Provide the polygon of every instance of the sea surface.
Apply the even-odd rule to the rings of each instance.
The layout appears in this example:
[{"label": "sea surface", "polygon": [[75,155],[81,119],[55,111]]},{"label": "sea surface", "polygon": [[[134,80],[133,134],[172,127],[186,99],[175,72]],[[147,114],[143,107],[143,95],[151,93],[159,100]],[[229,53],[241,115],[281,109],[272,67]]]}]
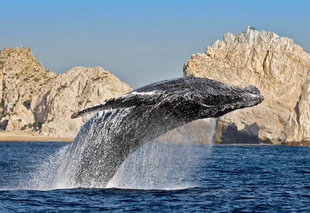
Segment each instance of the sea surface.
[{"label": "sea surface", "polygon": [[53,188],[49,175],[53,176],[57,169],[52,166],[55,154],[70,144],[58,142],[0,142],[0,212],[129,212],[255,212],[310,212],[310,147],[284,146],[213,145],[181,144],[162,144],[152,143],[144,146],[124,163],[107,188]]}]

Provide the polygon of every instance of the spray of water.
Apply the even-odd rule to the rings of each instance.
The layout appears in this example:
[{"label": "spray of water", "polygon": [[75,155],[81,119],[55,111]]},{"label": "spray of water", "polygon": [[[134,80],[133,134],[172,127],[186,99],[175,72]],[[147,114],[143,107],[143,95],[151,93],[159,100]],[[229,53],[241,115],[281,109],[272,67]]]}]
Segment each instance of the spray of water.
[{"label": "spray of water", "polygon": [[64,188],[68,188],[67,183],[66,185],[67,180],[63,177],[61,177],[61,173],[59,172],[63,170],[64,163],[68,158],[68,151],[70,147],[70,145],[62,148],[56,153],[49,156],[45,159],[31,175],[30,179],[25,183],[21,184],[27,189],[44,190],[59,189]]},{"label": "spray of water", "polygon": [[[114,177],[107,184],[103,184],[95,178],[93,184],[86,187],[105,188],[120,188],[143,189],[181,189],[195,186],[198,184],[192,177],[200,162],[196,157],[195,148],[196,145],[192,143],[193,136],[185,136],[184,143],[180,144],[170,143],[161,143],[155,142],[147,143],[141,147],[135,152],[131,154],[121,165]],[[72,151],[72,146],[78,146],[74,143],[61,149],[54,155],[48,157],[33,176],[28,188],[44,190],[81,187],[81,185],[75,185],[73,180],[74,176],[71,172],[80,168],[83,162],[81,158],[82,154],[76,155]],[[92,160],[98,160],[93,165],[99,165],[104,160],[110,159],[92,158]],[[91,124],[87,131],[97,131]],[[95,144],[100,142],[99,138],[95,138]],[[212,146],[208,146],[207,153],[211,151]],[[88,138],[87,134],[85,140],[94,140],[94,138]],[[103,147],[103,149],[109,149],[110,147]],[[84,148],[79,150],[88,149],[85,146]],[[119,117],[112,117],[119,120]],[[93,132],[89,135],[95,135]],[[210,134],[214,134],[213,130]],[[105,171],[97,171],[101,173]],[[90,143],[84,143],[84,145]],[[99,170],[102,168],[98,167]]]},{"label": "spray of water", "polygon": [[[190,143],[185,144],[157,143],[152,143],[146,144],[142,147],[125,161],[111,181],[107,185],[108,188],[118,188],[141,189],[163,189],[167,190],[178,189],[182,189],[197,186],[198,183],[192,178],[192,174],[194,174],[200,163],[195,156],[197,145]],[[208,150],[211,150],[212,146],[208,146]]]},{"label": "spray of water", "polygon": [[[136,152],[127,158],[111,181],[107,185],[108,188],[148,189],[163,189],[167,190],[176,189],[181,189],[193,187],[199,185],[193,176],[196,172],[194,171],[199,168],[201,162],[197,153],[197,149],[199,145],[193,143],[195,135],[191,134],[183,135],[181,143],[175,143],[171,141],[166,143],[162,143],[156,142],[156,138],[153,142],[144,145]],[[209,124],[213,127],[209,137],[208,146],[205,146],[205,154],[209,155],[212,150],[213,141],[215,133],[215,127],[217,119],[210,119]]]}]

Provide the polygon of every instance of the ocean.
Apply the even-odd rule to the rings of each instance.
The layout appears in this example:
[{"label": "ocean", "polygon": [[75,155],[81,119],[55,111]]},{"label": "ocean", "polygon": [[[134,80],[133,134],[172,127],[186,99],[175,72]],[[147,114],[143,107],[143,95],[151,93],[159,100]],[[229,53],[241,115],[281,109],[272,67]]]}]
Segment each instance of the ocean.
[{"label": "ocean", "polygon": [[215,145],[150,143],[145,145],[127,159],[106,188],[70,188],[62,187],[51,178],[57,170],[57,154],[70,143],[52,142],[0,142],[0,212],[141,212],[283,212],[310,212],[310,147],[288,146]]}]

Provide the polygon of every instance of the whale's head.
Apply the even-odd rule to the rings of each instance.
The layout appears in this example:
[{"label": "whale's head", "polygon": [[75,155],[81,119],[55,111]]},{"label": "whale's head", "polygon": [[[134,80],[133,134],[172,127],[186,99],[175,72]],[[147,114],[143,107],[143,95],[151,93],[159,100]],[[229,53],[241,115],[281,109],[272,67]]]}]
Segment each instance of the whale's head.
[{"label": "whale's head", "polygon": [[[227,84],[217,81],[209,79],[199,78],[192,79],[196,82],[190,82],[196,94],[194,97],[198,102],[201,107],[201,117],[217,117],[223,115],[227,113],[235,110],[254,106],[260,103],[264,100],[264,97],[260,91],[256,86],[251,85],[244,88]],[[191,81],[191,79],[188,80]]]}]

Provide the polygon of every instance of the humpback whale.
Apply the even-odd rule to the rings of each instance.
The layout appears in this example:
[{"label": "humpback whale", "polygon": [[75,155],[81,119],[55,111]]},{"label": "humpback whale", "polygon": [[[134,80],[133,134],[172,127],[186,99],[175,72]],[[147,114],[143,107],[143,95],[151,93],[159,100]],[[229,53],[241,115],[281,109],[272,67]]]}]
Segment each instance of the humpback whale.
[{"label": "humpback whale", "polygon": [[72,114],[72,119],[90,113],[98,111],[82,126],[80,131],[68,150],[66,163],[62,167],[61,174],[67,185],[74,187],[105,187],[115,174],[118,169],[128,156],[144,144],[161,135],[173,129],[198,119],[218,117],[234,110],[254,106],[262,102],[264,98],[258,88],[251,85],[245,88],[230,85],[210,79],[194,77],[185,77],[175,79],[162,81],[145,86],[121,96],[109,99],[101,103],[82,109],[77,112]]}]

